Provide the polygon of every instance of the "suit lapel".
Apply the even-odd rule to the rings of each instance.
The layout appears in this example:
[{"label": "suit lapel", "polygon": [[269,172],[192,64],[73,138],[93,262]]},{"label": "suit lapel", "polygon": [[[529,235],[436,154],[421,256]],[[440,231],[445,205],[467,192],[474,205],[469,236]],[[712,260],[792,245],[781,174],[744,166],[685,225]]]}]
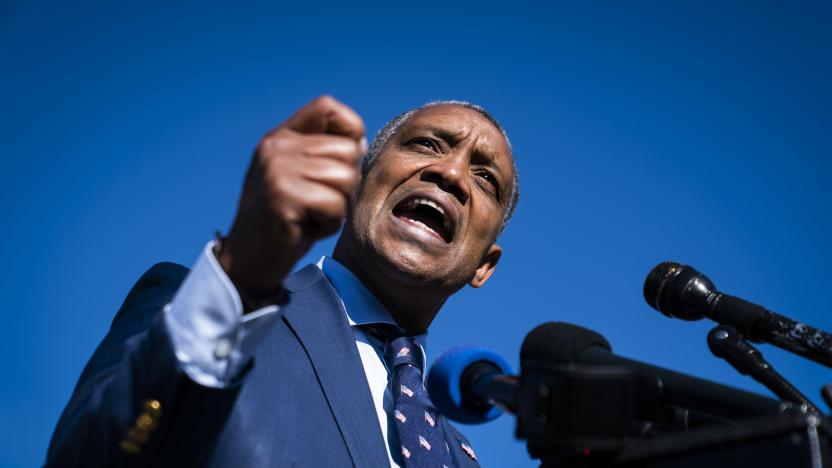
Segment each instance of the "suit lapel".
[{"label": "suit lapel", "polygon": [[286,280],[285,287],[292,292],[284,309],[284,317],[305,349],[314,368],[335,420],[344,439],[354,465],[365,466],[383,466],[389,464],[383,437],[376,418],[376,413],[363,367],[356,346],[354,337],[342,308],[342,304],[334,289],[320,270],[315,265],[310,265]]},{"label": "suit lapel", "polygon": [[465,467],[470,467],[477,468],[480,466],[476,458],[476,455],[469,441],[454,427],[450,423],[445,416],[441,416],[440,420],[445,432],[445,440],[449,447],[454,467],[460,468]]}]

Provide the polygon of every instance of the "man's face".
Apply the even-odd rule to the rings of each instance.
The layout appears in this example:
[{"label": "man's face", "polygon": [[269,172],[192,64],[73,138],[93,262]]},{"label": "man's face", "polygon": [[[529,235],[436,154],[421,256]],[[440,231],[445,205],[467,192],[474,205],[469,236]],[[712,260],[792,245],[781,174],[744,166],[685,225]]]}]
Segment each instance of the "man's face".
[{"label": "man's face", "polygon": [[363,182],[355,204],[349,226],[357,248],[358,263],[375,262],[371,269],[398,281],[420,286],[435,286],[447,292],[455,291],[467,283],[477,287],[488,279],[501,253],[495,242],[513,187],[513,167],[510,149],[501,132],[479,112],[457,105],[437,105],[420,110],[408,119],[391,139]]}]

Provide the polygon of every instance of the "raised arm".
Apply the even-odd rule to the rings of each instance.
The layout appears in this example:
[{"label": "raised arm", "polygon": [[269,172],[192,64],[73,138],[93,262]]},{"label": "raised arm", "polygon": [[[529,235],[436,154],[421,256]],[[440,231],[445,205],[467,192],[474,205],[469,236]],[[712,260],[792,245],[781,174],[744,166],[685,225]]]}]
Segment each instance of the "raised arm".
[{"label": "raised arm", "polygon": [[359,180],[358,160],[366,149],[363,121],[350,108],[328,96],[312,101],[261,140],[248,170],[235,220],[227,238],[215,247],[210,243],[190,272],[184,267],[168,263],[155,265],[135,284],[115,318],[112,327],[87,364],[53,435],[46,461],[47,466],[196,465],[205,460],[234,403],[237,394],[251,363],[254,348],[280,313],[276,304],[282,281],[314,242],[337,231]]}]

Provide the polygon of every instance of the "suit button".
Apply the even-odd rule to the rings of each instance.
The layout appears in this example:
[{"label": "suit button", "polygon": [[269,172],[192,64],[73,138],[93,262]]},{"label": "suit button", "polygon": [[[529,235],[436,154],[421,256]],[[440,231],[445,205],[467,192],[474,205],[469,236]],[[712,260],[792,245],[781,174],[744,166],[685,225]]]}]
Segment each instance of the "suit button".
[{"label": "suit button", "polygon": [[157,400],[153,399],[149,399],[144,402],[143,407],[146,413],[154,417],[157,417],[161,415],[161,403]]},{"label": "suit button", "polygon": [[144,444],[148,442],[150,436],[150,432],[146,430],[141,429],[137,427],[133,427],[128,430],[127,436],[127,440],[140,445]]},{"label": "suit button", "polygon": [[134,443],[126,439],[121,441],[120,448],[125,452],[131,455],[138,455],[141,451],[140,447]]},{"label": "suit button", "polygon": [[142,429],[146,430],[150,430],[154,425],[155,421],[153,417],[146,413],[142,413],[136,420],[136,427]]},{"label": "suit button", "polygon": [[148,442],[151,434],[158,426],[162,412],[161,403],[157,400],[153,399],[149,399],[144,401],[142,406],[144,410],[136,419],[135,423],[127,432],[126,436],[120,443],[120,447],[126,454],[135,455],[141,453],[142,446]]}]

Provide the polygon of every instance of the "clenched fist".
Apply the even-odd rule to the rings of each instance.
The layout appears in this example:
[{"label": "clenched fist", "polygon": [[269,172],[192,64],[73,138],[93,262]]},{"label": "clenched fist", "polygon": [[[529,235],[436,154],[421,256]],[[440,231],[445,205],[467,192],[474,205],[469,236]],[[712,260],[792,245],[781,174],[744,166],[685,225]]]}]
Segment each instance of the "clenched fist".
[{"label": "clenched fist", "polygon": [[274,293],[299,259],[307,252],[314,242],[336,232],[347,212],[349,203],[360,180],[358,162],[367,148],[363,121],[353,110],[331,97],[322,96],[309,103],[262,139],[257,147],[247,174],[234,223],[218,254],[220,263],[240,293],[248,298],[265,298]]}]

